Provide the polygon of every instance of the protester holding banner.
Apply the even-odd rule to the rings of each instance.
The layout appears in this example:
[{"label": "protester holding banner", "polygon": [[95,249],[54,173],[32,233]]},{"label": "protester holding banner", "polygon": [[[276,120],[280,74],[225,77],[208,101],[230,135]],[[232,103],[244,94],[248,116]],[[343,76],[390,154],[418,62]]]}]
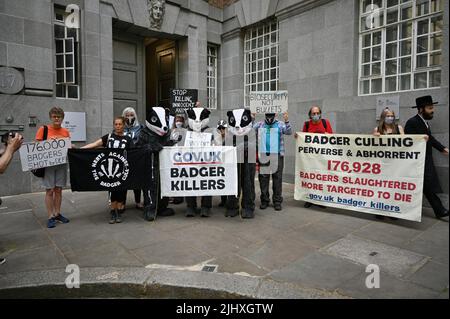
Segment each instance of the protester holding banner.
[{"label": "protester holding banner", "polygon": [[[101,147],[105,147],[111,149],[128,149],[133,146],[133,142],[131,137],[125,134],[125,118],[121,116],[118,116],[114,118],[113,126],[114,124],[114,132],[109,134],[105,135],[96,141],[92,143],[86,145],[81,148],[88,149]],[[113,191],[109,192],[111,204],[111,212],[110,210],[111,217],[109,223],[112,224],[117,223],[121,223],[121,215],[124,209],[127,191],[125,190],[121,190],[117,191]]]},{"label": "protester holding banner", "polygon": [[322,119],[322,112],[320,107],[318,106],[312,106],[308,112],[309,120],[305,121],[302,132],[329,134],[332,134],[333,132],[331,125],[328,119]]},{"label": "protester holding banner", "polygon": [[[402,126],[395,122],[395,112],[387,107],[381,112],[378,126],[373,129],[373,135],[377,136],[386,135],[392,135],[399,134],[403,135],[404,133]],[[375,215],[376,218],[381,220],[384,219],[384,215]],[[397,220],[397,218],[393,217],[388,217],[393,220]]]},{"label": "protester holding banner", "polygon": [[226,141],[226,145],[235,147],[237,152],[237,196],[229,195],[227,198],[225,217],[236,217],[241,211],[241,217],[245,219],[254,218],[255,200],[255,186],[254,182],[255,178],[256,160],[256,133],[253,127],[253,121],[250,109],[235,109],[227,112],[229,129],[228,130],[229,134],[225,135]]},{"label": "protester holding banner", "polygon": [[[214,145],[219,146],[225,146],[226,142],[225,137],[227,133],[227,128],[228,126],[226,121],[224,120],[219,120],[217,124],[216,130],[213,132],[214,144]],[[226,205],[227,196],[221,196],[221,200],[219,204],[219,207],[225,207]]]},{"label": "protester holding banner", "polygon": [[[180,141],[176,143],[175,142],[174,146],[182,146],[183,144],[183,140],[184,134],[182,134],[186,131],[185,122],[185,116],[181,114],[176,114],[173,127],[171,130],[171,139],[175,141]],[[184,197],[173,197],[168,201],[176,205],[180,204],[184,202]]]},{"label": "protester holding banner", "polygon": [[445,155],[449,155],[449,149],[444,146],[433,137],[428,120],[432,119],[434,115],[434,104],[438,103],[433,101],[431,96],[423,96],[416,99],[416,105],[412,108],[417,108],[418,112],[415,116],[411,118],[406,122],[405,129],[405,134],[423,134],[428,136],[426,147],[425,168],[424,176],[423,193],[432,207],[435,215],[438,219],[449,216],[449,211],[442,204],[441,199],[435,194],[443,192],[439,180],[433,161],[432,148],[434,148]]},{"label": "protester holding banner", "polygon": [[403,127],[396,123],[395,118],[395,112],[386,107],[382,112],[380,116],[380,118],[377,127],[375,127],[373,131],[373,135],[378,136],[383,135],[400,134],[404,134],[404,132]]},{"label": "protester holding banner", "polygon": [[[196,104],[196,108],[188,109],[187,111],[188,119],[189,131],[199,137],[199,142],[203,144],[195,145],[196,140],[192,140],[192,146],[210,146],[212,142],[212,134],[202,134],[210,128],[208,127],[210,111],[206,108],[202,108]],[[201,217],[210,217],[210,210],[212,206],[212,196],[201,196],[201,204],[200,213]],[[186,217],[194,217],[196,213],[197,209],[197,197],[190,196],[192,197],[186,197],[187,207],[185,214]],[[207,140],[205,145],[204,143],[202,136],[206,136]]]},{"label": "protester holding banner", "polygon": [[[322,111],[320,107],[316,105],[313,105],[308,112],[309,120],[305,121],[302,132],[312,133],[327,134],[332,134],[333,132],[330,122],[326,119],[322,119]],[[315,204],[309,202],[305,202],[304,207],[308,208]],[[326,206],[316,205],[322,208]],[[297,134],[295,134],[295,138],[297,138]]]},{"label": "protester holding banner", "polygon": [[[125,134],[131,137],[133,144],[137,144],[138,139],[140,131],[142,128],[138,120],[136,110],[132,107],[128,107],[123,110],[122,115],[125,119],[125,126],[124,130]],[[143,209],[143,205],[141,202],[141,194],[142,190],[138,189],[133,190],[134,194],[135,202],[135,207],[138,209]]]},{"label": "protester holding banner", "polygon": [[174,215],[174,209],[168,208],[169,198],[167,197],[161,197],[159,174],[159,153],[163,148],[165,146],[173,146],[175,142],[170,139],[169,120],[169,110],[161,107],[152,107],[147,114],[145,125],[140,132],[137,146],[145,149],[151,151],[151,157],[152,177],[150,183],[150,187],[144,190],[144,219],[148,221],[155,221],[157,213],[160,216],[169,216]]},{"label": "protester holding banner", "polygon": [[[47,228],[54,228],[57,222],[63,223],[67,223],[70,221],[61,214],[62,188],[66,186],[67,180],[67,164],[45,167],[45,174],[42,179],[42,183],[46,190],[45,201],[48,215]],[[64,112],[62,108],[58,107],[52,107],[49,112],[49,116],[52,123],[47,126],[47,135],[46,139],[51,139],[70,138],[70,134],[69,131],[61,126],[64,118]],[[44,133],[45,129],[43,125],[37,131],[35,139],[38,141],[44,140]]]},{"label": "protester holding banner", "polygon": [[[272,199],[275,210],[279,212],[282,208],[281,204],[283,200],[282,193],[282,177],[284,165],[284,157],[285,153],[284,140],[284,135],[292,135],[292,129],[288,117],[288,111],[282,114],[284,122],[277,121],[275,113],[265,113],[265,120],[255,124],[254,127],[258,134],[258,144],[259,176],[259,180],[261,192],[260,198],[261,200],[260,209],[266,209],[270,201],[269,188],[270,178],[272,175],[273,189]],[[277,165],[273,165],[274,156],[276,156]],[[269,168],[268,165],[275,166]]]}]

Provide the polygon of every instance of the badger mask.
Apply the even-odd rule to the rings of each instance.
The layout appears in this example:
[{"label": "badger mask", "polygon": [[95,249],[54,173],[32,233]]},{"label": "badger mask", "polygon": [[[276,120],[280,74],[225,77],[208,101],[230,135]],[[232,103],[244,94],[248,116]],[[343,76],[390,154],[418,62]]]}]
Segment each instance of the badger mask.
[{"label": "badger mask", "polygon": [[206,128],[209,122],[209,118],[210,112],[208,109],[202,108],[191,108],[186,111],[187,112],[188,120],[188,124],[190,128],[191,129],[196,132],[200,132],[203,130],[202,129]]},{"label": "badger mask", "polygon": [[229,131],[231,134],[239,136],[248,135],[252,129],[252,122],[251,113],[249,109],[235,109],[227,112],[229,127]]},{"label": "badger mask", "polygon": [[147,114],[146,125],[148,129],[160,136],[166,135],[169,131],[169,110],[161,107],[152,107]]}]

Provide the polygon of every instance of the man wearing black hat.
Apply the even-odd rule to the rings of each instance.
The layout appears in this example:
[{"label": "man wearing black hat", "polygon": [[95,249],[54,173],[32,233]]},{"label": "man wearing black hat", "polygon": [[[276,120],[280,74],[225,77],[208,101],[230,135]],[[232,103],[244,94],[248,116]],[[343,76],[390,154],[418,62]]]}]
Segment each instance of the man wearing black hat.
[{"label": "man wearing black hat", "polygon": [[429,123],[427,121],[432,119],[434,114],[434,105],[439,102],[433,102],[432,97],[428,95],[429,96],[423,96],[416,99],[416,106],[412,107],[418,109],[418,114],[408,120],[404,128],[405,134],[423,134],[428,136],[426,148],[425,166],[423,190],[425,196],[431,205],[437,218],[449,216],[449,210],[445,209],[436,193],[443,193],[433,161],[432,152],[432,147],[436,148],[440,152],[448,155],[449,151],[447,147],[444,146],[440,143],[432,136]]}]

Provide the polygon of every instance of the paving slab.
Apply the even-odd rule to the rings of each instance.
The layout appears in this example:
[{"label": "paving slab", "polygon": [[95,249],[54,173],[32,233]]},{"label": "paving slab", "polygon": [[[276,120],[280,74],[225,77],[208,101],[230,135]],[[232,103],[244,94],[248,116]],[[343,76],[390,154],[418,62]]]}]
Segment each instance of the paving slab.
[{"label": "paving slab", "polygon": [[348,281],[365,271],[365,267],[340,258],[324,254],[319,252],[315,252],[278,270],[273,271],[269,276],[276,281],[296,283],[304,287],[311,288],[324,289],[333,291]]},{"label": "paving slab", "polygon": [[414,272],[425,264],[430,259],[426,256],[422,255],[406,250],[369,240],[360,238],[356,236],[350,235],[345,238],[340,240],[323,250],[327,253],[344,258],[361,264],[365,266],[373,264],[378,266],[382,270],[397,276],[406,276]]},{"label": "paving slab", "polygon": [[446,265],[431,261],[427,263],[415,273],[408,277],[409,281],[418,285],[431,289],[440,293],[448,292],[449,286],[449,269],[448,265]]}]

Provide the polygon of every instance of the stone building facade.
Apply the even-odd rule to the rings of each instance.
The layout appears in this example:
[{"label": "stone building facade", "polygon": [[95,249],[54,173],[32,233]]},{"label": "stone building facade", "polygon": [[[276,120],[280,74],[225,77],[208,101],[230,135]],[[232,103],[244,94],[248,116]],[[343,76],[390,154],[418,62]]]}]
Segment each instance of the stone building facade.
[{"label": "stone building facade", "polygon": [[[153,14],[151,0],[0,0],[0,69],[13,68],[22,74],[20,92],[8,92],[5,82],[0,82],[0,130],[13,128],[21,131],[27,140],[32,140],[38,127],[48,121],[48,109],[57,104],[66,111],[86,113],[86,143],[112,130],[112,120],[125,106],[134,105],[142,121],[147,107],[168,103],[168,87],[198,89],[201,104],[212,108],[212,122],[225,117],[226,111],[246,104],[248,90],[288,90],[290,120],[296,130],[300,131],[310,106],[316,104],[322,106],[324,116],[330,120],[337,133],[370,133],[376,124],[376,105],[380,99],[392,99],[399,107],[400,124],[416,113],[412,107],[417,96],[431,94],[439,103],[436,107],[437,116],[431,121],[434,136],[448,146],[448,25],[449,3],[443,0],[244,0],[235,1],[162,0],[163,12]],[[21,172],[17,154],[10,168],[1,178],[0,195],[6,195],[41,190],[39,181],[30,174]],[[442,198],[448,203],[449,184],[448,175],[448,158],[436,152],[435,161],[445,193]],[[286,139],[285,181],[294,182],[294,137]],[[72,13],[65,10],[72,4],[79,6],[80,28],[76,31],[64,26],[64,17]]]}]

